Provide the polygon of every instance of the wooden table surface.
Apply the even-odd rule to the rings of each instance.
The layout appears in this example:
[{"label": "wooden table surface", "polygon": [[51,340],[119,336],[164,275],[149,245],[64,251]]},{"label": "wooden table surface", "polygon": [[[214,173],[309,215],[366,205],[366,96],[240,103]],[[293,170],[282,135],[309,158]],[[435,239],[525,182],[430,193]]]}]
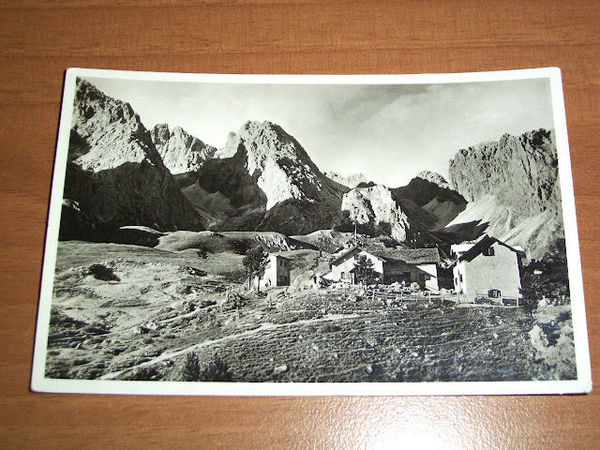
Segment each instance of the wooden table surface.
[{"label": "wooden table surface", "polygon": [[268,1],[112,1],[106,0],[42,2],[27,0],[0,3],[0,255],[0,447],[76,447],[137,446],[314,447],[318,448],[395,446],[404,441],[421,446],[464,447],[595,447],[600,441],[600,395],[559,396],[346,398],[225,398],[46,395],[28,392],[46,221],[64,71],[69,66],[142,70],[223,73],[407,73],[472,71],[557,66],[562,67],[574,178],[594,379],[598,387],[600,335],[598,316],[600,308],[600,234],[598,230],[600,139],[600,1],[430,1],[382,2]]}]

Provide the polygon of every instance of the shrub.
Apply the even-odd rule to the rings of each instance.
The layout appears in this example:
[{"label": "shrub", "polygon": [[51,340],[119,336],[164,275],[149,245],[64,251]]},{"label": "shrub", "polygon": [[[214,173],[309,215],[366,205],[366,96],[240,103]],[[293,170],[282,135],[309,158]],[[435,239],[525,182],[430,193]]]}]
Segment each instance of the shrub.
[{"label": "shrub", "polygon": [[566,258],[559,256],[550,256],[545,259],[540,261],[533,261],[528,265],[523,268],[522,279],[522,293],[524,297],[537,300],[544,298],[561,298],[569,296],[569,282]]},{"label": "shrub", "polygon": [[199,358],[196,353],[191,352],[186,354],[181,373],[181,381],[197,381],[200,379],[200,375],[201,371]]},{"label": "shrub", "polygon": [[137,381],[154,381],[162,379],[162,375],[156,367],[143,367],[135,372],[129,377],[126,379]]},{"label": "shrub", "polygon": [[215,354],[212,359],[205,368],[201,371],[201,379],[205,381],[232,381],[232,375],[227,364],[219,355]]},{"label": "shrub", "polygon": [[187,354],[182,366],[180,377],[181,381],[232,381],[232,375],[226,362],[217,354],[213,355],[213,358],[203,368],[200,362],[200,359],[196,353],[191,352]]},{"label": "shrub", "polygon": [[97,279],[105,281],[120,281],[119,277],[115,275],[113,269],[106,266],[102,264],[94,264],[89,267],[88,271],[88,275],[93,275]]}]

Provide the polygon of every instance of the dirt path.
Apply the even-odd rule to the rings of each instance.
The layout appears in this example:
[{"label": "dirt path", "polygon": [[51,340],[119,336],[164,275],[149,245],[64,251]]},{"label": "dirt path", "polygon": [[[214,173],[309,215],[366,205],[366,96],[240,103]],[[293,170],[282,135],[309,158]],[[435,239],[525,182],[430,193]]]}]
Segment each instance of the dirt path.
[{"label": "dirt path", "polygon": [[157,357],[145,362],[122,370],[109,373],[102,376],[98,379],[105,380],[111,380],[126,372],[154,365],[163,361],[180,356],[188,352],[213,345],[258,334],[262,332],[286,328],[297,327],[330,321],[346,320],[355,319],[363,316],[359,314],[332,314],[320,318],[300,320],[292,323],[278,324],[266,323],[255,329],[254,329],[212,340],[208,340],[182,349],[164,353]]}]

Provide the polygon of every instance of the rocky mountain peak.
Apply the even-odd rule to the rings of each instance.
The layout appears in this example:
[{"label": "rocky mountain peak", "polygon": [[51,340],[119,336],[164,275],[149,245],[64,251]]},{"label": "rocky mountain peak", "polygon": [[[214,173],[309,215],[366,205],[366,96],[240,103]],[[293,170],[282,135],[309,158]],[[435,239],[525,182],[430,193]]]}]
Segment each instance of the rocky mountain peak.
[{"label": "rocky mountain peak", "polygon": [[231,154],[231,158],[244,161],[246,170],[250,176],[256,178],[258,186],[265,193],[267,200],[266,209],[268,210],[278,203],[291,199],[316,201],[328,195],[323,185],[331,182],[320,171],[297,140],[290,135],[278,125],[269,121],[247,121],[236,134],[230,137],[224,150],[219,152],[220,156]]},{"label": "rocky mountain peak", "polygon": [[416,177],[428,181],[437,185],[442,188],[449,189],[450,185],[443,176],[438,173],[427,170],[422,170],[424,171],[419,172]]},{"label": "rocky mountain peak", "polygon": [[383,185],[376,184],[366,187],[357,187],[344,194],[342,201],[341,209],[349,214],[349,219],[356,224],[385,227],[390,236],[400,242],[406,241],[410,226],[409,219],[405,213],[395,200],[392,190]]},{"label": "rocky mountain peak", "polygon": [[162,123],[163,124],[158,124],[150,131],[151,133],[152,139],[156,147],[161,146],[168,142],[171,133],[170,132],[168,124]]},{"label": "rocky mountain peak", "polygon": [[466,210],[453,221],[454,224],[477,220],[488,223],[488,232],[514,245],[523,246],[527,251],[528,257],[538,258],[544,256],[563,236],[560,189],[556,143],[553,130],[538,129],[515,136],[508,134],[502,135],[497,142],[485,142],[459,151],[450,162],[449,172],[452,184],[470,203]]},{"label": "rocky mountain peak", "polygon": [[237,139],[233,141],[239,145],[240,142],[244,143],[248,152],[249,160],[254,162],[258,166],[262,166],[264,159],[272,159],[278,161],[285,160],[289,160],[293,162],[310,165],[314,171],[319,171],[310,158],[302,146],[290,135],[278,125],[269,121],[247,121],[238,132]]},{"label": "rocky mountain peak", "polygon": [[558,166],[554,130],[539,129],[524,133],[519,136],[505,134],[496,142],[485,142],[459,151],[451,161],[449,170],[453,187],[469,201],[475,201],[487,194],[496,195],[503,204],[511,205],[515,199],[526,200],[523,209],[540,212],[548,207],[547,200],[560,192],[554,192],[558,175]]},{"label": "rocky mountain peak", "polygon": [[128,103],[107,96],[101,91],[84,79],[78,79],[76,88],[71,132],[87,143],[87,150],[83,153],[80,147],[77,155],[71,155],[70,159],[83,169],[96,171],[115,168],[127,162],[134,162],[139,163],[145,160],[156,166],[163,166],[162,161],[152,142],[149,134],[143,125],[139,117]]},{"label": "rocky mountain peak", "polygon": [[216,152],[216,148],[206,144],[197,138],[193,136],[180,127],[174,127],[171,131],[167,124],[158,124],[150,132],[153,141],[165,165],[172,174],[178,174],[194,172],[198,170],[206,160],[212,158]]},{"label": "rocky mountain peak", "polygon": [[[328,178],[319,170],[300,143],[280,126],[270,121],[250,121],[243,124],[237,133],[230,133],[225,147],[216,152],[215,157],[205,162],[195,178],[196,184],[192,191],[185,191],[194,204],[212,215],[217,227],[233,229],[256,229],[295,234],[311,232],[320,229],[329,229],[341,220],[340,206],[343,193],[349,189]],[[222,207],[215,208],[216,198]]]},{"label": "rocky mountain peak", "polygon": [[177,187],[173,178],[163,163],[149,133],[128,103],[109,97],[86,80],[78,79],[74,102],[69,147],[69,163],[67,167],[61,233],[61,238],[70,239],[112,240],[120,226],[141,225],[163,230],[182,228],[197,229],[201,227],[201,219]]}]

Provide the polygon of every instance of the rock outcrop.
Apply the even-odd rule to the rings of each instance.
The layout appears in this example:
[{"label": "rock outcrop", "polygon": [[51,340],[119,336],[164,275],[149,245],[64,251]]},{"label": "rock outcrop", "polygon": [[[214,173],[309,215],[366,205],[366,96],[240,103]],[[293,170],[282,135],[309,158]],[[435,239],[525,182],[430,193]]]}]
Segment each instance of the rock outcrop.
[{"label": "rock outcrop", "polygon": [[443,176],[435,172],[427,170],[422,170],[424,171],[419,172],[416,177],[430,182],[444,189],[450,189],[450,185]]},{"label": "rock outcrop", "polygon": [[330,171],[325,173],[326,176],[334,181],[347,187],[351,189],[357,187],[359,184],[368,182],[368,179],[361,173],[356,173],[346,176],[340,174],[335,172]]},{"label": "rock outcrop", "polygon": [[503,135],[498,142],[488,142],[460,150],[450,162],[449,171],[453,187],[470,202],[466,210],[453,220],[450,225],[475,221],[488,224],[486,232],[511,244],[519,245],[525,248],[529,258],[538,259],[553,251],[564,237],[556,144],[553,131],[540,129],[525,133],[520,136]]},{"label": "rock outcrop", "polygon": [[348,189],[325,176],[312,161],[300,143],[276,124],[269,122],[250,122],[244,124],[238,133],[230,135],[225,147],[217,152],[214,158],[206,161],[198,172],[196,184],[183,190],[197,207],[214,216],[214,226],[220,229],[260,230],[277,231],[288,234],[302,234],[333,226],[341,217],[340,207],[342,196]]},{"label": "rock outcrop", "polygon": [[445,226],[466,208],[467,200],[456,191],[451,189],[449,185],[441,175],[428,171],[421,172],[406,185],[392,190],[394,197],[403,207],[412,219],[421,222],[421,229],[431,230]]},{"label": "rock outcrop", "polygon": [[350,220],[356,224],[377,227],[383,232],[388,234],[398,242],[402,242],[407,239],[410,227],[409,219],[405,213],[393,198],[392,190],[382,185],[374,185],[367,187],[361,187],[353,189],[344,195],[341,206],[342,210],[348,212]]},{"label": "rock outcrop", "polygon": [[85,80],[78,78],[74,104],[64,196],[67,212],[61,226],[61,237],[94,240],[110,240],[111,232],[125,225],[144,225],[160,230],[189,229],[201,229],[201,219],[177,187],[171,174],[165,166],[147,131],[129,104],[109,97]]},{"label": "rock outcrop", "polygon": [[162,159],[164,164],[173,175],[183,174],[198,171],[205,161],[213,157],[217,149],[204,143],[197,138],[188,133],[180,127],[176,127],[170,130],[167,124],[158,124],[150,132],[152,140]]}]

